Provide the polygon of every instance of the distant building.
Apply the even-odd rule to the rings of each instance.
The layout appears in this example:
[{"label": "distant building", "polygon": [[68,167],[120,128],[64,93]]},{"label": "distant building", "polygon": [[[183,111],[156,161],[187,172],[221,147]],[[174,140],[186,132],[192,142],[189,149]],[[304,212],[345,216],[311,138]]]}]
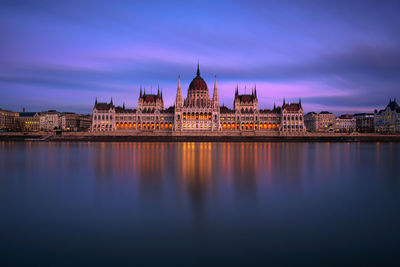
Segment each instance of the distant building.
[{"label": "distant building", "polygon": [[307,113],[304,117],[304,121],[308,131],[315,132],[326,132],[333,131],[336,123],[336,117],[331,113],[327,111],[323,111],[319,113],[311,112]]},{"label": "distant building", "polygon": [[79,126],[78,131],[89,131],[91,128],[92,120],[92,116],[90,115],[81,115],[79,121]]},{"label": "distant building", "polygon": [[331,113],[327,111],[323,111],[318,114],[318,126],[317,131],[321,132],[325,132],[329,131],[333,129],[336,122],[336,117]]},{"label": "distant building", "polygon": [[19,123],[19,129],[23,131],[39,131],[40,129],[40,114],[37,112],[28,112],[22,111],[24,112],[19,113],[19,119],[18,117]]},{"label": "distant building", "polygon": [[5,131],[12,131],[16,130],[17,124],[18,113],[12,111],[0,109],[0,130]]},{"label": "distant building", "polygon": [[334,126],[335,132],[348,133],[354,132],[356,129],[356,119],[351,115],[345,114],[347,115],[341,115],[340,117],[336,118],[335,127]]},{"label": "distant building", "polygon": [[54,110],[48,110],[50,111],[42,112],[40,114],[40,129],[46,131],[51,131],[59,129],[61,129],[61,120],[60,113]]},{"label": "distant building", "polygon": [[81,131],[87,131],[90,129],[91,123],[91,116],[89,115],[84,115],[73,113],[65,112],[60,114],[61,130],[66,131],[70,131],[74,132]]},{"label": "distant building", "polygon": [[357,113],[359,114],[354,114],[354,118],[356,119],[356,131],[362,133],[373,133],[375,129],[374,126],[374,114],[372,113]]},{"label": "distant building", "polygon": [[395,98],[394,101],[390,100],[389,103],[386,107],[386,108],[379,111],[375,110],[374,116],[375,114],[374,121],[375,131],[379,133],[400,133],[400,107],[397,103]]},{"label": "distant building", "polygon": [[308,131],[312,132],[316,132],[318,128],[318,113],[312,112],[310,112],[305,115],[304,116],[304,123],[307,130]]},{"label": "distant building", "polygon": [[273,109],[259,110],[258,105],[257,88],[253,88],[251,94],[239,94],[239,88],[236,86],[233,109],[230,109],[224,105],[220,106],[216,79],[214,80],[213,97],[210,96],[207,84],[200,75],[200,71],[198,66],[196,77],[191,81],[187,93],[187,97],[183,100],[180,77],[178,79],[178,85],[176,94],[175,105],[165,109],[163,99],[162,91],[158,90],[157,94],[147,94],[141,87],[138,102],[138,109],[129,109],[114,105],[112,100],[108,103],[101,103],[96,100],[93,110],[93,121],[91,130],[95,132],[108,131],[151,131],[188,132],[198,131],[203,132],[224,131],[228,132],[237,131],[261,131],[301,133],[305,131],[302,102],[289,104],[283,103],[282,108],[274,105]]}]

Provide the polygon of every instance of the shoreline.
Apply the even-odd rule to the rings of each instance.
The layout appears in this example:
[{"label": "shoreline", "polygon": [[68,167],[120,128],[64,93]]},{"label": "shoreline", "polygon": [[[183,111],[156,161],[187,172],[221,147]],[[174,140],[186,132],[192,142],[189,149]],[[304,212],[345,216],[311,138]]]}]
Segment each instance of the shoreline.
[{"label": "shoreline", "polygon": [[97,134],[91,133],[64,133],[60,134],[41,132],[33,133],[31,132],[27,133],[19,132],[17,133],[0,133],[0,141],[41,142],[121,142],[400,142],[400,135],[363,134],[336,134],[308,133],[297,135],[291,135],[279,133],[263,135],[252,132],[243,134],[226,134],[222,135],[221,133],[203,135],[199,135],[195,133],[172,133],[156,134],[145,132],[136,134],[116,133]]}]

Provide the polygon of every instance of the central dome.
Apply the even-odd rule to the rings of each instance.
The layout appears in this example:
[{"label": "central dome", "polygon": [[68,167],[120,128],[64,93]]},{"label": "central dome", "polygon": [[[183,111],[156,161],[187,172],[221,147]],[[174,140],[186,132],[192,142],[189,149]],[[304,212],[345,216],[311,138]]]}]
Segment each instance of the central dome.
[{"label": "central dome", "polygon": [[196,76],[191,82],[188,89],[187,97],[184,102],[184,106],[186,107],[203,108],[210,107],[211,103],[211,100],[210,100],[208,88],[206,83],[200,75],[199,64],[197,67],[197,74]]},{"label": "central dome", "polygon": [[189,86],[188,92],[192,92],[194,93],[207,91],[208,93],[208,88],[206,83],[202,77],[200,75],[199,66],[198,64],[197,71],[197,75],[191,82]]}]

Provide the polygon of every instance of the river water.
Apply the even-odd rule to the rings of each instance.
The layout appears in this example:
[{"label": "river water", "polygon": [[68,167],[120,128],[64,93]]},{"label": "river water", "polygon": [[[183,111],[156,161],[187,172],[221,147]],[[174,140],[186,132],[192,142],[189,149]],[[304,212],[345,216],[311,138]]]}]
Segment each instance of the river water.
[{"label": "river water", "polygon": [[128,143],[103,143],[1,142],[0,147],[0,264],[100,265],[129,264],[157,264],[161,265],[194,264],[204,265],[217,264],[259,265],[272,264],[334,265],[353,264],[400,264],[400,144],[396,143]]}]

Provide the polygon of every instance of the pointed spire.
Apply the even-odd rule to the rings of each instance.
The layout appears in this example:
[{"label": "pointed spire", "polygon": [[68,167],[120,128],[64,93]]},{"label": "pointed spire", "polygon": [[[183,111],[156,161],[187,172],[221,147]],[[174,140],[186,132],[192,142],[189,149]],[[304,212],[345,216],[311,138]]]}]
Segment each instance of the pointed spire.
[{"label": "pointed spire", "polygon": [[161,89],[161,99],[162,97],[162,87]]},{"label": "pointed spire", "polygon": [[[178,75],[178,85],[177,90],[175,103],[175,107],[179,110],[182,106],[182,95],[181,88],[180,75]],[[162,92],[161,93],[162,95]]]},{"label": "pointed spire", "polygon": [[160,88],[158,83],[158,90],[157,94],[159,97],[160,93]]},{"label": "pointed spire", "polygon": [[283,107],[285,104],[285,96],[283,99]]},{"label": "pointed spire", "polygon": [[299,104],[301,108],[301,97],[299,97]]},{"label": "pointed spire", "polygon": [[143,94],[142,93],[142,85],[140,85],[140,98],[141,98]]},{"label": "pointed spire", "polygon": [[197,76],[200,76],[199,63],[198,61],[197,68]]},{"label": "pointed spire", "polygon": [[111,96],[111,99],[110,104],[113,105],[113,100]]},{"label": "pointed spire", "polygon": [[213,96],[213,104],[215,109],[219,108],[219,99],[217,87],[217,83],[216,76],[215,77],[214,87]]},{"label": "pointed spire", "polygon": [[95,100],[95,105],[97,105],[98,101],[97,100],[97,96]]},{"label": "pointed spire", "polygon": [[273,110],[277,109],[276,108],[275,101],[274,104]]},{"label": "pointed spire", "polygon": [[125,110],[125,102],[123,102],[123,110]]},{"label": "pointed spire", "polygon": [[256,85],[256,83],[254,89],[254,94],[255,98],[257,98]]}]

